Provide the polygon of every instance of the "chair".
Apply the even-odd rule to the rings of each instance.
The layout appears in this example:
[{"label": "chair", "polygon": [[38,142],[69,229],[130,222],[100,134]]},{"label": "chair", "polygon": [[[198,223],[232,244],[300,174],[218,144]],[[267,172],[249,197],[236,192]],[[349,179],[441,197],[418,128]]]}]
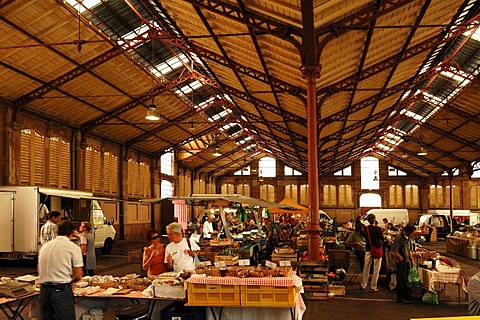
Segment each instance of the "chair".
[{"label": "chair", "polygon": [[355,271],[354,272],[350,278],[349,282],[352,283],[354,282],[356,278],[359,274],[361,275],[363,270],[362,270],[360,262],[355,254],[354,250],[352,249],[350,252],[350,253],[353,257],[352,256],[351,261],[355,263],[356,265]]}]

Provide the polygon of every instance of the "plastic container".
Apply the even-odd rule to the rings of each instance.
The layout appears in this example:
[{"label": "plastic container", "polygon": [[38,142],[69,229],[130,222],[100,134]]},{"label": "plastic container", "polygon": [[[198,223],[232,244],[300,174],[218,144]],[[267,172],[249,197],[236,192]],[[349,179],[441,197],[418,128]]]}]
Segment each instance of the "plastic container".
[{"label": "plastic container", "polygon": [[473,245],[468,245],[467,248],[467,258],[475,260],[477,259],[477,248]]}]

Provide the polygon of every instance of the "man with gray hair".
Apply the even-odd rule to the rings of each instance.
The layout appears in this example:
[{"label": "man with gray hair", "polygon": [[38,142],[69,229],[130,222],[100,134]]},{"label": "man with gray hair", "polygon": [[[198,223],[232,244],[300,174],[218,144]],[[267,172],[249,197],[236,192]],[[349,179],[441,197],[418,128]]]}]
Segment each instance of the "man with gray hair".
[{"label": "man with gray hair", "polygon": [[172,269],[176,272],[187,270],[194,270],[195,268],[194,258],[196,253],[196,251],[200,250],[199,246],[194,241],[190,241],[182,237],[182,224],[174,222],[166,226],[167,236],[171,242],[166,246],[165,253],[165,259],[164,261],[167,265],[167,269]]}]

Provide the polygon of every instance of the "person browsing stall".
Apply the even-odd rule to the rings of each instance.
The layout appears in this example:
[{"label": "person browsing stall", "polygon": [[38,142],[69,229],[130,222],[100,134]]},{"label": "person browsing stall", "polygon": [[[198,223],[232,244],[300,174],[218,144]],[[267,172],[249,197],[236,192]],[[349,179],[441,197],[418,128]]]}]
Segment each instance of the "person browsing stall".
[{"label": "person browsing stall", "polygon": [[194,241],[190,241],[182,237],[182,225],[179,223],[170,223],[166,228],[168,238],[171,242],[166,246],[165,253],[165,258],[164,262],[166,263],[169,270],[173,268],[174,272],[178,272],[186,270],[194,270],[195,268],[194,258],[196,253],[196,251],[200,250],[199,246]]},{"label": "person browsing stall", "polygon": [[365,227],[362,223],[355,224],[355,231],[350,234],[345,243],[347,245],[352,247],[354,251],[356,257],[360,264],[360,269],[363,270],[365,260],[366,248],[366,241],[364,235],[363,236]]},{"label": "person browsing stall", "polygon": [[57,234],[58,227],[57,225],[60,221],[61,217],[61,213],[57,211],[52,211],[54,212],[49,213],[49,219],[42,227],[40,233],[40,237],[41,245],[43,245],[48,242],[56,238]]},{"label": "person browsing stall", "polygon": [[143,257],[142,264],[143,270],[147,271],[147,276],[155,276],[163,273],[167,271],[167,266],[165,263],[165,247],[160,241],[160,236],[157,231],[152,229],[147,232],[145,236],[150,245],[149,247],[144,247]]},{"label": "person browsing stall", "polygon": [[43,311],[43,320],[57,319],[68,320],[75,320],[75,304],[71,284],[72,281],[76,281],[81,279],[83,275],[83,263],[81,250],[79,246],[69,240],[74,236],[75,227],[71,221],[62,221],[58,227],[58,235],[54,240],[50,241],[43,245],[39,252],[38,265],[38,269],[40,288],[40,306]]},{"label": "person browsing stall", "polygon": [[378,248],[382,248],[384,238],[382,229],[376,225],[376,218],[374,214],[369,214],[367,218],[369,225],[365,229],[366,249],[365,262],[362,274],[362,279],[361,284],[359,288],[361,290],[365,290],[368,284],[370,267],[373,260],[374,268],[372,276],[370,292],[378,292],[377,284],[380,272],[382,261],[382,257],[374,258],[371,253],[372,247]]},{"label": "person browsing stall", "polygon": [[408,279],[408,273],[411,266],[414,265],[414,260],[412,254],[412,244],[411,237],[416,228],[411,224],[407,224],[396,236],[391,247],[391,254],[395,257],[397,274],[397,284],[396,288],[397,300],[399,302],[405,303],[411,300],[410,290],[407,285]]},{"label": "person browsing stall", "polygon": [[80,231],[82,232],[82,236],[86,239],[86,248],[84,258],[85,256],[84,265],[84,270],[85,274],[91,276],[95,275],[96,264],[95,243],[95,239],[93,233],[91,233],[92,225],[87,221],[82,221],[80,227]]}]

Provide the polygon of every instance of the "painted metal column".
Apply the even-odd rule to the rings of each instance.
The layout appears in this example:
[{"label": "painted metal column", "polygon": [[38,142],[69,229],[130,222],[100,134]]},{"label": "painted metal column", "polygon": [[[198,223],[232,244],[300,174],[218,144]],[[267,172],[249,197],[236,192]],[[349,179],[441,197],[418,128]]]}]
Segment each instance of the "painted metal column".
[{"label": "painted metal column", "polygon": [[317,126],[318,120],[316,104],[316,80],[319,76],[320,72],[320,65],[302,66],[302,72],[307,84],[307,120],[308,142],[308,197],[309,209],[308,220],[306,229],[308,240],[308,247],[307,251],[310,260],[318,260],[320,240],[320,235],[321,229],[319,225],[319,190],[318,167],[318,139]]},{"label": "painted metal column", "polygon": [[303,65],[301,69],[303,77],[306,79],[307,91],[307,121],[308,143],[308,192],[309,212],[306,230],[308,239],[308,247],[307,251],[310,260],[318,260],[321,229],[319,225],[319,193],[318,164],[318,129],[317,125],[318,121],[316,97],[316,81],[319,77],[321,68],[316,60],[317,42],[318,40],[315,34],[314,19],[313,0],[301,0],[302,10],[303,32],[304,32],[302,45],[303,55]]}]

